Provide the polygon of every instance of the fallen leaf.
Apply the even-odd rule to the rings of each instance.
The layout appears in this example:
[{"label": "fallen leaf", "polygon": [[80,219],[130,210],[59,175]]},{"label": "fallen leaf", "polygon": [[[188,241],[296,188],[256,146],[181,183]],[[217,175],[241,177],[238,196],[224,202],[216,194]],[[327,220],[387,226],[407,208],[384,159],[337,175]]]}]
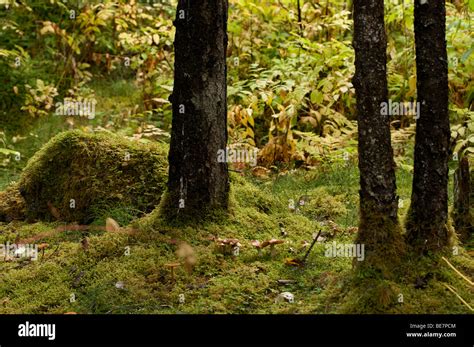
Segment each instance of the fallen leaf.
[{"label": "fallen leaf", "polygon": [[285,260],[285,264],[288,265],[293,266],[300,267],[304,265],[302,261],[298,259],[294,258],[286,258]]},{"label": "fallen leaf", "polygon": [[253,176],[261,178],[268,178],[271,171],[268,169],[264,167],[260,166],[257,166],[253,168],[252,171]]},{"label": "fallen leaf", "polygon": [[119,232],[120,230],[120,226],[115,220],[111,218],[107,218],[106,221],[106,231],[109,232]]}]

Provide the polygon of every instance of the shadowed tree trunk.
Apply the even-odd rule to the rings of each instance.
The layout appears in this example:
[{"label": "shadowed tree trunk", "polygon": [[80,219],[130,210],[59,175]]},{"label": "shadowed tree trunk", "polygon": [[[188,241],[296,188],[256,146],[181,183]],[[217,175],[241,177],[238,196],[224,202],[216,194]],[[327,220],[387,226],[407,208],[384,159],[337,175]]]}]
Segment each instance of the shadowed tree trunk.
[{"label": "shadowed tree trunk", "polygon": [[454,205],[453,216],[456,232],[460,234],[460,238],[463,242],[468,239],[473,229],[472,222],[472,218],[470,212],[470,206],[472,202],[470,200],[471,189],[469,160],[467,156],[463,156],[455,173],[454,178]]},{"label": "shadowed tree trunk", "polygon": [[173,113],[171,141],[169,156],[169,172],[168,191],[163,204],[167,217],[186,216],[199,217],[214,209],[227,208],[229,185],[227,164],[218,162],[218,150],[225,150],[227,141],[226,66],[227,32],[227,18],[228,4],[227,0],[179,0],[175,23],[176,30],[175,43],[175,67],[173,92],[170,97]]},{"label": "shadowed tree trunk", "polygon": [[445,36],[446,16],[445,1],[415,1],[415,33],[418,101],[420,105],[420,116],[417,121],[414,172],[411,204],[406,224],[408,241],[421,255],[427,251],[441,249],[449,244],[449,234],[446,225],[448,214],[448,165],[450,130],[448,111],[448,74],[447,51]]},{"label": "shadowed tree trunk", "polygon": [[356,72],[354,78],[357,101],[359,144],[360,194],[360,216],[358,242],[366,245],[366,262],[378,266],[385,262],[383,258],[391,254],[395,257],[399,256],[400,248],[402,244],[397,215],[398,207],[398,198],[396,194],[396,183],[390,133],[390,120],[388,114],[382,115],[381,108],[383,103],[387,102],[388,95],[386,71],[386,48],[387,44],[384,23],[384,0],[354,0],[354,40]]}]

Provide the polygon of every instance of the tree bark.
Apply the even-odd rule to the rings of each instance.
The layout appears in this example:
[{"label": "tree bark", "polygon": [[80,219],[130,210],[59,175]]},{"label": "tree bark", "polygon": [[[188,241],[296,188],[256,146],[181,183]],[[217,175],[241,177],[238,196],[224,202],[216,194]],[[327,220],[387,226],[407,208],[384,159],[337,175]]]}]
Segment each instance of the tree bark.
[{"label": "tree bark", "polygon": [[395,249],[395,242],[400,239],[397,214],[398,210],[398,198],[396,194],[396,188],[395,167],[391,142],[389,114],[383,115],[381,111],[382,102],[387,102],[388,94],[386,67],[387,59],[386,52],[387,42],[384,24],[384,0],[354,0],[354,40],[356,72],[354,78],[354,84],[356,91],[358,119],[360,188],[360,215],[358,243],[365,243],[367,252],[373,252],[380,253],[386,247]]},{"label": "tree bark", "polygon": [[447,51],[445,36],[446,26],[446,16],[445,1],[426,1],[422,4],[417,0],[415,4],[415,33],[418,101],[420,105],[420,116],[417,122],[414,171],[411,205],[406,225],[408,242],[422,254],[443,248],[449,244],[449,234],[446,225],[448,214],[448,164],[450,132],[448,109],[448,74]]},{"label": "tree bark", "polygon": [[173,114],[169,162],[169,170],[168,193],[164,200],[167,211],[172,216],[198,216],[215,209],[226,209],[228,201],[229,181],[227,164],[218,162],[218,150],[225,150],[227,142],[227,103],[226,80],[227,18],[228,4],[227,0],[179,0],[175,22],[176,32],[174,45],[175,55],[174,89],[171,98]]},{"label": "tree bark", "polygon": [[472,222],[470,212],[470,199],[471,189],[469,161],[467,156],[464,156],[461,160],[454,176],[454,222],[456,231],[460,235],[460,239],[464,241],[468,239],[472,231]]}]

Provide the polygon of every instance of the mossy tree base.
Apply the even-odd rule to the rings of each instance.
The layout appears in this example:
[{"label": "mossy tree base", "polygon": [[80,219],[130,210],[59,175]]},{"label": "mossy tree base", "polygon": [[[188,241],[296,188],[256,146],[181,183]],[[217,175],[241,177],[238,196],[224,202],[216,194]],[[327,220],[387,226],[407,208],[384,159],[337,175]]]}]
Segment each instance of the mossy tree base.
[{"label": "mossy tree base", "polygon": [[407,213],[405,224],[406,232],[405,238],[407,243],[411,249],[421,255],[427,255],[432,252],[437,252],[449,249],[452,244],[453,232],[445,222],[443,224],[435,220],[440,218],[434,215],[432,223],[427,222],[423,223],[417,220],[411,207]]},{"label": "mossy tree base", "polygon": [[402,230],[398,222],[387,216],[375,213],[371,215],[366,215],[360,218],[359,227],[359,232],[356,241],[357,244],[363,244],[365,247],[365,258],[363,262],[354,261],[357,270],[365,276],[387,278],[392,278],[394,273],[399,265],[406,252],[405,244],[403,239]]},{"label": "mossy tree base", "polygon": [[228,217],[229,209],[229,202],[226,203],[225,207],[219,206],[199,206],[193,205],[181,208],[179,195],[174,194],[174,196],[167,191],[165,191],[158,207],[155,212],[155,217],[170,225],[180,226],[187,225],[194,225],[206,222],[218,221],[221,219]]}]

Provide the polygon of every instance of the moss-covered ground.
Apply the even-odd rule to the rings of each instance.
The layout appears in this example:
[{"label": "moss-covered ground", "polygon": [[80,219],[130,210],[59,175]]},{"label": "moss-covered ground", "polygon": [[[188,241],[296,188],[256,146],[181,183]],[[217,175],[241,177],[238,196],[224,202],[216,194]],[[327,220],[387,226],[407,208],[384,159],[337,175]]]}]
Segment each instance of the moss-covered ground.
[{"label": "moss-covered ground", "polygon": [[[58,313],[75,312],[83,314],[154,313],[230,313],[234,314],[293,313],[319,314],[330,313],[473,313],[446,285],[453,289],[472,307],[474,288],[438,256],[417,258],[409,254],[400,255],[400,263],[389,278],[365,270],[354,271],[352,258],[325,256],[326,246],[335,242],[345,244],[355,242],[358,218],[358,173],[356,163],[324,165],[313,171],[289,171],[264,177],[255,177],[251,172],[231,175],[231,207],[229,213],[199,225],[181,226],[163,222],[157,210],[142,218],[134,218],[126,208],[103,209],[86,231],[63,222],[34,222],[16,221],[0,223],[0,242],[48,243],[44,256],[40,254],[37,261],[18,259],[0,262],[0,313]],[[474,276],[473,240],[464,247],[458,245],[455,251],[444,254],[452,265],[471,280]],[[404,203],[400,210],[401,220],[409,205],[411,173],[400,170],[397,174],[398,192]],[[239,239],[241,246],[238,255],[222,254],[215,245],[214,237]],[[273,255],[267,247],[260,256],[251,244],[252,240],[268,240],[273,238],[284,240],[283,244],[277,245]],[[321,230],[320,238],[310,253],[304,266],[293,266],[291,260],[303,258],[315,234]],[[122,230],[101,228],[108,216],[122,225]],[[276,299],[282,291],[294,294],[294,303]],[[187,258],[182,253],[192,253],[197,262],[191,267],[186,267]],[[173,272],[165,264],[181,263]],[[289,207],[291,198],[295,202],[295,209]]]}]

